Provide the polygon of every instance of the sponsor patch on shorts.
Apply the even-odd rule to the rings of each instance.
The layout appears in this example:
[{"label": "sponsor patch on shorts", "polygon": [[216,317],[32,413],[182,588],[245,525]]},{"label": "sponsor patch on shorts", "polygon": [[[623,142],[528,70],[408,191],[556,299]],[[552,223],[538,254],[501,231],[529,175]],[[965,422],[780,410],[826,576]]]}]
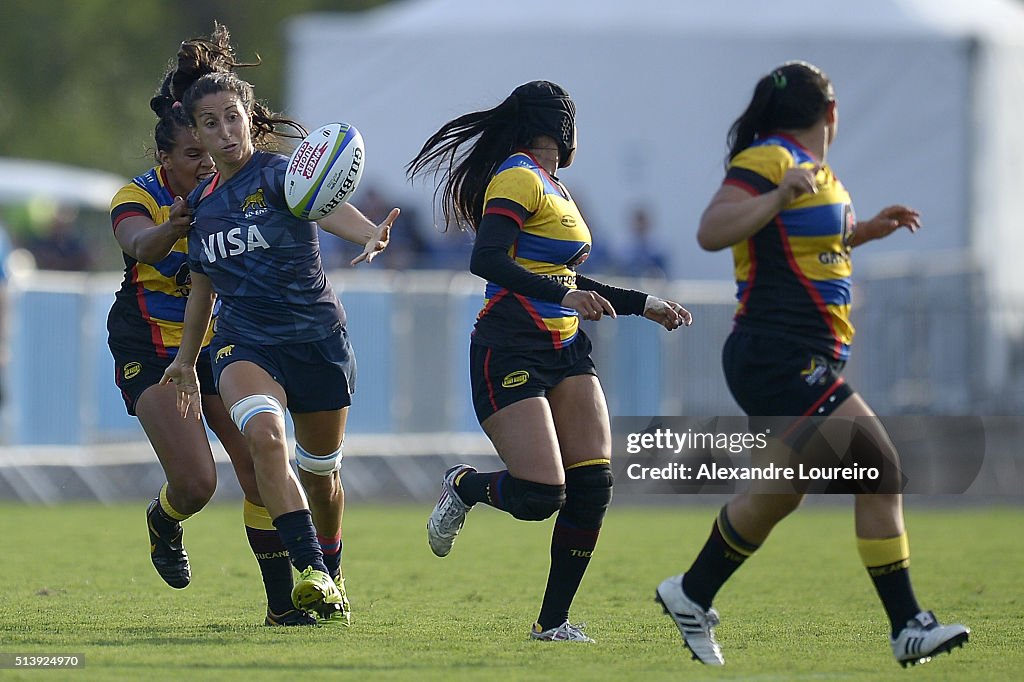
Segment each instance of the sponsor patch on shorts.
[{"label": "sponsor patch on shorts", "polygon": [[138,362],[130,362],[123,366],[122,372],[124,379],[129,380],[138,375],[142,370],[142,365]]},{"label": "sponsor patch on shorts", "polygon": [[521,386],[527,383],[530,377],[529,373],[525,370],[517,370],[506,375],[502,380],[501,384],[504,389],[513,388]]}]

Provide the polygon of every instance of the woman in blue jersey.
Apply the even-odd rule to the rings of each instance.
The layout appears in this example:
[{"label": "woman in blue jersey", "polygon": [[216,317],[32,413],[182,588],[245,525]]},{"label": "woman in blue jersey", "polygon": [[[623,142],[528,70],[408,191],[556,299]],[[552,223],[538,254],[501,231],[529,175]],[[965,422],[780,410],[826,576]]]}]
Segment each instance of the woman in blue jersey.
[{"label": "woman in blue jersey", "polygon": [[[175,389],[158,385],[180,344],[186,301],[191,287],[186,238],[192,215],[183,197],[214,172],[213,160],[192,135],[184,112],[170,96],[168,79],[149,104],[159,118],[155,131],[157,166],[120,189],[111,202],[113,233],[124,253],[125,275],[108,317],[109,346],[115,361],[115,378],[129,414],[139,417],[168,479],[147,509],[151,559],[161,577],[174,588],[185,588],[191,579],[189,560],[182,543],[182,522],[203,508],[213,495],[217,484],[216,468],[206,430],[200,421],[184,421],[177,414]],[[263,529],[259,519],[265,517],[247,444],[219,400],[207,400],[202,413],[230,457],[243,493],[247,537],[261,566],[268,602],[266,625],[309,625],[316,621],[291,605],[292,577],[290,563],[261,558],[284,552],[278,536]],[[214,395],[211,363],[205,356],[198,366],[202,392]],[[209,329],[203,343],[213,336]]]},{"label": "woman in blue jersey", "polygon": [[[292,593],[294,605],[327,620],[349,621],[349,610],[340,569],[340,535],[343,494],[339,472],[346,419],[355,383],[355,361],[346,331],[344,310],[322,270],[315,224],[295,218],[286,205],[283,188],[287,157],[257,148],[273,142],[279,126],[293,128],[292,137],[305,134],[300,125],[275,115],[254,99],[253,87],[230,70],[211,68],[211,46],[193,40],[182,45],[172,83],[198,139],[217,164],[217,172],[188,196],[194,224],[189,234],[188,261],[193,280],[179,353],[164,375],[178,387],[181,414],[197,413],[201,402],[195,367],[216,298],[221,304],[216,333],[210,347],[216,384],[224,404],[248,443],[260,495],[294,565],[302,574]],[[396,209],[378,226],[346,203],[319,223],[325,230],[366,247],[353,263],[369,261],[387,246],[390,226],[399,213]],[[301,488],[290,467],[285,430],[284,409],[292,415]],[[229,50],[226,33],[214,34],[215,49]]]},{"label": "woman in blue jersey", "polygon": [[[888,236],[903,226],[914,232],[920,227],[918,212],[901,204],[886,207],[870,220],[856,222],[849,195],[826,161],[838,127],[837,103],[830,80],[817,68],[804,62],[788,62],[760,79],[747,108],[731,127],[725,180],[702,215],[697,239],[705,250],[732,249],[738,287],[735,326],[723,349],[725,378],[738,404],[752,419],[781,418],[785,452],[799,461],[836,454],[862,461],[899,464],[895,449],[871,409],[841,376],[854,332],[850,320],[850,252],[854,247]],[[721,586],[765,540],[774,526],[799,505],[804,494],[798,487],[791,492],[754,490],[736,496],[721,509],[708,540],[686,573],[668,578],[657,587],[657,598],[675,622],[694,658],[708,665],[725,663],[713,631],[719,616],[710,604]],[[939,625],[931,612],[920,609],[909,578],[909,549],[898,482],[894,481],[875,490],[855,489],[855,527],[859,552],[890,620],[892,650],[902,666],[920,662],[967,641],[969,630],[961,625]]]},{"label": "woman in blue jersey", "polygon": [[472,506],[480,501],[524,520],[544,520],[557,513],[551,544],[551,566],[540,612],[530,637],[541,640],[593,641],[569,621],[569,609],[594,550],[612,490],[610,425],[606,401],[590,357],[591,343],[579,326],[579,319],[600,320],[604,315],[639,314],[672,330],[691,323],[690,314],[678,304],[635,291],[604,285],[575,272],[591,252],[591,233],[556,171],[571,165],[576,149],[575,106],[564,88],[544,80],[519,85],[502,103],[490,110],[466,114],[440,127],[408,166],[410,178],[425,170],[443,171],[442,205],[447,223],[472,227],[476,235],[470,270],[487,281],[484,306],[478,317],[470,347],[470,366],[476,416],[508,469],[483,474],[461,464],[445,473],[441,495],[427,523],[429,545],[436,555],[446,557]]}]

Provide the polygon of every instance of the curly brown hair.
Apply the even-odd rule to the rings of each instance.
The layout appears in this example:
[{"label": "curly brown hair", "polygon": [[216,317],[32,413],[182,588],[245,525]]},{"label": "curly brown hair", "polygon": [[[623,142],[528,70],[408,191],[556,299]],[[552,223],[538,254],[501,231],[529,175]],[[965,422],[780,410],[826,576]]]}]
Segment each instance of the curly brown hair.
[{"label": "curly brown hair", "polygon": [[166,92],[157,97],[169,97],[172,103],[179,101],[190,125],[195,126],[193,111],[195,103],[206,95],[227,91],[237,95],[251,118],[253,145],[260,147],[273,146],[279,137],[302,139],[308,133],[301,124],[274,112],[265,104],[255,98],[253,86],[235,73],[235,69],[258,66],[261,62],[257,55],[257,62],[245,63],[237,61],[228,28],[216,21],[210,37],[197,37],[182,42],[175,59],[165,78]]}]

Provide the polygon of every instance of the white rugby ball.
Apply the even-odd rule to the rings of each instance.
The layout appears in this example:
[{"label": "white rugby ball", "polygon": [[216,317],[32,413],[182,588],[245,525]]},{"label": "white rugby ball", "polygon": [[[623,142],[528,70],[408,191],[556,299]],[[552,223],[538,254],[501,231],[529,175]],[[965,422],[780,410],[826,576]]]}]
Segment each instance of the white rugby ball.
[{"label": "white rugby ball", "polygon": [[290,210],[297,217],[310,220],[317,220],[328,215],[349,199],[357,187],[363,171],[365,155],[363,140],[357,129],[347,123],[334,122],[326,125],[310,133],[294,150],[289,159],[284,181],[285,197]]}]

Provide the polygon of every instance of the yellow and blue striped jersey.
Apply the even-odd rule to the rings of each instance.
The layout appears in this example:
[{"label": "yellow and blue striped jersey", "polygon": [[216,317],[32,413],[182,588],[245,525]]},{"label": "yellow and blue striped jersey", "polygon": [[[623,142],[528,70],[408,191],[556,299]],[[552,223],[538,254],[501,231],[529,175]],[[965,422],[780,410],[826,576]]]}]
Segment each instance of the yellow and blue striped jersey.
[{"label": "yellow and blue striped jersey", "polygon": [[[847,240],[855,221],[850,195],[826,163],[817,174],[817,193],[801,195],[750,238],[732,246],[738,303],[735,319],[737,329],[787,338],[839,360],[847,360],[854,332],[850,319],[852,268]],[[759,195],[775,189],[789,168],[818,164],[810,152],[789,136],[779,134],[760,139],[734,157],[728,167],[724,183],[742,188],[752,194]]]},{"label": "yellow and blue striped jersey", "polygon": [[[519,152],[509,157],[500,167],[488,185],[484,201],[484,215],[495,214],[511,218],[520,226],[520,233],[508,253],[516,263],[535,274],[551,278],[569,288],[575,288],[575,267],[587,259],[591,248],[591,234],[576,205],[566,189],[543,169],[533,156],[526,152]],[[478,316],[474,332],[474,341],[486,346],[523,349],[564,348],[576,339],[579,323],[576,311],[556,303],[525,296],[488,281],[486,287],[484,305]]]},{"label": "yellow and blue striped jersey", "polygon": [[[187,262],[187,238],[182,238],[177,241],[169,254],[154,265],[140,262],[123,253],[125,265],[124,278],[107,320],[111,344],[128,349],[149,350],[159,357],[174,357],[181,342],[184,312],[191,285],[190,271]],[[111,202],[111,225],[116,232],[119,223],[129,217],[145,216],[158,225],[167,221],[174,198],[162,168],[158,166],[135,178],[116,193]],[[212,322],[203,344],[208,344],[212,336]]]}]

